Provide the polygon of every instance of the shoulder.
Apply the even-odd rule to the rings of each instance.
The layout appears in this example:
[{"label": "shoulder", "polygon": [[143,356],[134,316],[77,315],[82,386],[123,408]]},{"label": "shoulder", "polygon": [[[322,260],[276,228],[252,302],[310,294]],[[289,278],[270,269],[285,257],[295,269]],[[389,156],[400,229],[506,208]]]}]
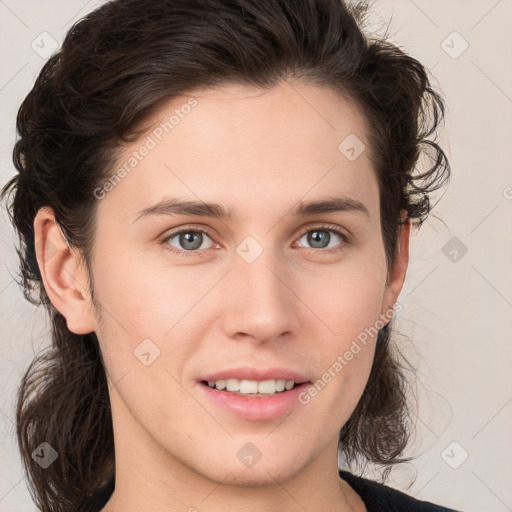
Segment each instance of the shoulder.
[{"label": "shoulder", "polygon": [[388,512],[461,512],[425,501],[418,500],[402,492],[380,483],[357,476],[347,471],[339,470],[339,476],[348,483],[361,498],[366,506],[368,512],[378,512],[385,510]]}]

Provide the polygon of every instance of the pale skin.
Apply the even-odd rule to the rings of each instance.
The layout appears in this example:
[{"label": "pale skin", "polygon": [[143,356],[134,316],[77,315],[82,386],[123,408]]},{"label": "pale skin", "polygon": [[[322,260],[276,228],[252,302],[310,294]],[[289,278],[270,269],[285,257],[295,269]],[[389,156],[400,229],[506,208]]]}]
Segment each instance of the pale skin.
[{"label": "pale skin", "polygon": [[[258,421],[239,418],[206,400],[196,382],[202,375],[239,366],[286,367],[318,379],[366,328],[373,326],[396,303],[404,281],[408,262],[410,221],[400,229],[393,267],[387,268],[381,231],[377,180],[366,151],[352,162],[337,149],[346,136],[353,133],[369,148],[363,117],[343,98],[320,86],[284,82],[266,91],[234,85],[202,91],[171,101],[150,120],[155,128],[193,95],[198,105],[139,162],[137,167],[99,201],[92,265],[96,301],[102,306],[99,314],[92,308],[85,269],[78,252],[69,248],[50,208],[41,208],[34,221],[39,265],[45,289],[73,333],[97,333],[107,370],[115,439],[116,488],[104,512],[175,511],[365,511],[361,498],[337,474],[337,435],[357,405],[370,374],[376,339],[370,337],[366,346],[306,405],[299,405],[283,417]],[[188,215],[147,215],[136,220],[139,211],[169,196],[218,203],[236,215],[232,220]],[[299,217],[291,213],[299,201],[308,202],[335,196],[359,200],[369,212],[342,211]],[[166,249],[187,252],[177,236],[163,240],[181,229],[195,234],[199,228],[207,231],[199,248],[182,255]],[[137,346],[148,337],[160,349],[160,355],[147,367],[133,354]],[[250,235],[264,251],[250,264],[235,249]],[[250,441],[263,454],[256,464],[247,468],[236,455]],[[329,238],[326,249],[342,248],[330,254],[311,244],[307,234],[318,229]],[[119,156],[119,167],[140,147],[144,137]],[[350,238],[347,243],[332,231],[324,232],[328,223]],[[50,240],[55,248],[51,258],[45,256]]]}]

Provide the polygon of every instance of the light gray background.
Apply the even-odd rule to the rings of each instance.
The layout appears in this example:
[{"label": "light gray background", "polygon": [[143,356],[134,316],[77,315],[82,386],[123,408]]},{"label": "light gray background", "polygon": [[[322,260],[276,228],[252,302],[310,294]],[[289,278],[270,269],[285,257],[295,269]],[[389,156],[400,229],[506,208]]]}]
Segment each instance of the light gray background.
[{"label": "light gray background", "polygon": [[[512,171],[512,76],[511,69],[512,31],[512,0],[375,0],[372,27],[385,27],[392,14],[391,39],[428,67],[446,96],[448,107],[446,128],[441,135],[453,168],[452,182],[427,223],[412,235],[410,266],[400,300],[404,307],[397,317],[403,349],[419,369],[417,434],[408,453],[417,456],[415,462],[393,470],[390,484],[418,498],[469,511],[512,511],[512,393],[510,365],[512,361]],[[14,234],[3,210],[0,219],[1,246],[0,289],[1,332],[0,356],[0,512],[35,511],[24,480],[14,433],[14,397],[20,378],[37,351],[48,343],[48,325],[43,312],[25,302],[13,278],[17,271]],[[18,107],[28,92],[45,60],[30,45],[49,48],[49,33],[59,44],[70,25],[102,1],[66,0],[0,0],[0,181],[2,185],[14,174],[11,156],[15,135],[15,118]],[[459,251],[448,256],[456,236],[468,250],[464,255]],[[378,475],[376,468],[368,468],[367,476]]]}]

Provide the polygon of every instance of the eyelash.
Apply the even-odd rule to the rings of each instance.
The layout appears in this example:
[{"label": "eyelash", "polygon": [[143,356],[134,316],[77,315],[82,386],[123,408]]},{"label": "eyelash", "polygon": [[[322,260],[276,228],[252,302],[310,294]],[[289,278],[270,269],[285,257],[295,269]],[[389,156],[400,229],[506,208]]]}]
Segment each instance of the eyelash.
[{"label": "eyelash", "polygon": [[[167,243],[172,238],[182,233],[198,233],[205,234],[213,240],[213,238],[209,232],[202,228],[197,228],[193,226],[188,227],[168,234],[162,239],[161,243],[164,247],[167,250],[174,254],[187,257],[192,256],[198,256],[203,257],[207,251],[207,249],[186,251],[177,249]],[[306,228],[300,232],[297,241],[306,234],[312,231],[328,231],[338,236],[342,241],[337,247],[328,249],[322,249],[308,248],[314,251],[318,251],[329,254],[333,254],[344,250],[345,246],[350,243],[349,237],[339,230],[339,229],[336,225],[326,224]]]}]

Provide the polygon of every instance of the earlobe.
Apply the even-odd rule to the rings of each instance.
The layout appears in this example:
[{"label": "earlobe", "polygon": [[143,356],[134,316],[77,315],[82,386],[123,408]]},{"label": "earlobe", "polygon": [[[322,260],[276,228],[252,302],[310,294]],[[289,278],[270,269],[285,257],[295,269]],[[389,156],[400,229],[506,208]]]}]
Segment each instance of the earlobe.
[{"label": "earlobe", "polygon": [[92,305],[88,285],[88,276],[79,253],[70,247],[59,226],[55,219],[53,211],[50,207],[43,207],[37,213],[34,220],[34,229],[36,256],[41,276],[47,295],[54,306],[66,319],[68,329],[75,334],[86,334],[95,331],[95,324]]}]

